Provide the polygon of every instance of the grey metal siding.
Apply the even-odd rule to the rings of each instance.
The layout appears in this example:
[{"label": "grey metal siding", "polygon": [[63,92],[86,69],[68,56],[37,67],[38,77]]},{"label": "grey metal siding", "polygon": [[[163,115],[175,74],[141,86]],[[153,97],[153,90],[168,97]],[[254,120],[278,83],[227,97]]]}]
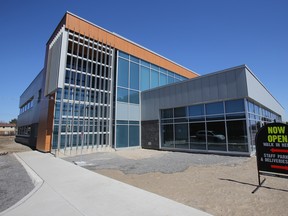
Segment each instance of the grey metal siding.
[{"label": "grey metal siding", "polygon": [[45,99],[44,98],[44,90],[43,81],[45,73],[43,69],[32,82],[29,86],[20,97],[20,101],[19,106],[20,107],[28,101],[26,100],[28,100],[33,97],[33,107],[18,116],[17,126],[23,126],[30,125],[34,123],[38,123],[39,119],[39,112],[40,112],[38,100],[38,95],[40,88],[41,90],[41,100]]},{"label": "grey metal siding", "polygon": [[283,117],[284,113],[285,113],[284,109],[279,103],[271,94],[265,87],[256,77],[249,69],[246,69],[247,82],[248,92],[248,97],[265,106],[271,110],[278,113],[279,114]]},{"label": "grey metal siding", "polygon": [[204,76],[185,81],[171,85],[166,86],[143,92],[142,92],[141,96],[142,112],[142,121],[158,119],[158,115],[159,109],[162,109],[176,107],[187,106],[192,104],[203,103],[232,99],[244,98],[248,96],[246,77],[245,70],[245,65],[240,67],[234,68],[222,71]]}]

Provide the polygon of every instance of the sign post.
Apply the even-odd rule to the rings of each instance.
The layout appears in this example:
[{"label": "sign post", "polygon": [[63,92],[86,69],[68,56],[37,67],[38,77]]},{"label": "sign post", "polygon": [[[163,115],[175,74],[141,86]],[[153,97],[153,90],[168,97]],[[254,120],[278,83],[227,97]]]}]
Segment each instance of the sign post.
[{"label": "sign post", "polygon": [[255,139],[256,146],[256,150],[258,173],[258,178],[259,186],[261,186],[265,180],[261,183],[260,179],[260,175],[267,175],[271,176],[284,178],[288,178],[288,125],[281,123],[271,123],[266,125],[259,129],[258,133],[256,135],[256,141]]}]

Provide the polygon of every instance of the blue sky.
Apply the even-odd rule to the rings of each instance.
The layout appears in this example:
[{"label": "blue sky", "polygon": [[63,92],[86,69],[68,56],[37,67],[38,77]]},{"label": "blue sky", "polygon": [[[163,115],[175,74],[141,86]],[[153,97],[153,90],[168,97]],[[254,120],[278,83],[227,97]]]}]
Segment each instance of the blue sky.
[{"label": "blue sky", "polygon": [[122,0],[91,1],[85,0],[51,0],[47,1],[27,0],[23,1],[15,0],[1,1],[0,13],[1,33],[0,48],[0,69],[1,73],[0,86],[0,121],[8,121],[18,116],[19,110],[19,97],[43,67],[44,63],[45,45],[50,36],[67,10],[110,31],[115,32],[184,66],[202,75],[242,64],[246,64],[288,112],[287,82],[288,78],[288,0],[282,0],[177,0],[148,0],[144,1]]}]

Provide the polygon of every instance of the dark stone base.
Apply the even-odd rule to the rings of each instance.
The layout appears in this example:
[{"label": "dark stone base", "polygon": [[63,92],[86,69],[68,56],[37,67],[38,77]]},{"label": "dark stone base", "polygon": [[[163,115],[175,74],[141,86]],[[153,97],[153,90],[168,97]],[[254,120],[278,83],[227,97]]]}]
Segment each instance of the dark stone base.
[{"label": "dark stone base", "polygon": [[159,149],[159,124],[158,120],[154,120],[152,121],[142,121],[141,130],[141,140],[142,148],[147,149]]}]

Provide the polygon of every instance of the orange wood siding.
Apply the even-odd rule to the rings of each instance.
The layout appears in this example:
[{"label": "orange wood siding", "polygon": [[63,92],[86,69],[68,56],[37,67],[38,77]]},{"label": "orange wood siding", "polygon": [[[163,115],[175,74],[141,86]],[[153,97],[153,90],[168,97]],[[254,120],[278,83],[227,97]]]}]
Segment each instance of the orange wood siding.
[{"label": "orange wood siding", "polygon": [[[52,143],[53,122],[53,120],[55,99],[50,99],[48,100],[42,100],[41,105],[41,110],[39,119],[38,132],[36,147],[37,150],[44,152],[50,152]],[[53,94],[52,97],[55,98],[55,94]]]},{"label": "orange wood siding", "polygon": [[185,77],[190,78],[197,77],[198,75],[192,71],[185,68],[159,56],[152,52],[128,41],[120,37],[102,29],[74,16],[68,13],[66,15],[66,28],[70,30],[74,31],[96,40],[102,42],[115,48],[122,51],[142,59],[169,70],[179,74]]}]

